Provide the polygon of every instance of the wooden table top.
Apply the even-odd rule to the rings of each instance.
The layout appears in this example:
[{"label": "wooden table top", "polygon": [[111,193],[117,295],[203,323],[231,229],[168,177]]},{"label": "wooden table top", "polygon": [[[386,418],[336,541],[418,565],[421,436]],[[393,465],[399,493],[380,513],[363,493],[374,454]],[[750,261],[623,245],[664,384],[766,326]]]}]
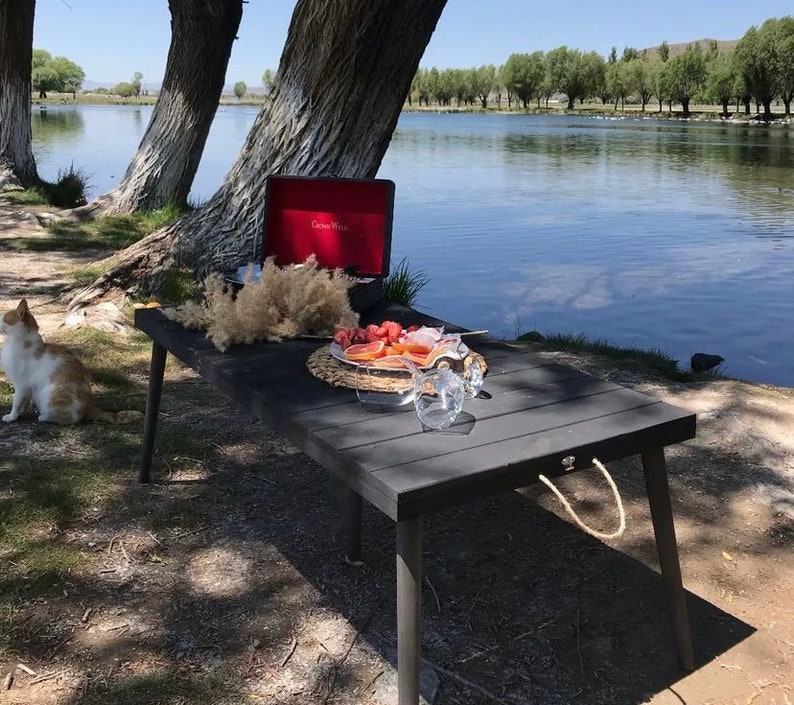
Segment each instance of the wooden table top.
[{"label": "wooden table top", "polygon": [[[490,368],[483,387],[489,398],[467,399],[458,421],[446,431],[425,432],[413,411],[373,415],[359,404],[354,391],[335,388],[314,377],[306,368],[307,357],[324,342],[306,339],[238,346],[222,354],[200,331],[187,330],[156,309],[136,310],[135,325],[167,350],[338,477],[395,521],[535,482],[539,473],[552,477],[564,474],[563,458],[575,456],[575,469],[590,467],[593,456],[604,462],[695,437],[695,415],[640,393],[544,359],[524,346],[478,337],[466,340],[470,347],[484,356]],[[368,312],[367,321],[394,319],[406,325],[443,323],[411,309],[383,304]],[[446,330],[462,330],[448,325]]]}]

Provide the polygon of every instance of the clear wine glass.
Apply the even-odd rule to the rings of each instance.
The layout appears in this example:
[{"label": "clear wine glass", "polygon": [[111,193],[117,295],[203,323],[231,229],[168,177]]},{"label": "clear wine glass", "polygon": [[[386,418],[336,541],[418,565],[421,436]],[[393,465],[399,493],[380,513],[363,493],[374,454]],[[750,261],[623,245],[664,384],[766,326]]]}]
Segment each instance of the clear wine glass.
[{"label": "clear wine glass", "polygon": [[436,430],[440,430],[450,427],[462,410],[464,398],[466,393],[463,378],[447,367],[431,369],[421,374],[416,380],[414,404],[417,416],[424,427]]},{"label": "clear wine glass", "polygon": [[466,393],[468,397],[475,398],[479,395],[482,389],[484,381],[484,370],[479,358],[471,353],[464,361],[462,376]]},{"label": "clear wine glass", "polygon": [[417,386],[416,382],[421,375],[419,368],[410,360],[401,356],[389,356],[358,364],[355,375],[356,394],[359,401],[366,410],[375,413],[384,413],[393,411],[410,410],[414,401]]}]

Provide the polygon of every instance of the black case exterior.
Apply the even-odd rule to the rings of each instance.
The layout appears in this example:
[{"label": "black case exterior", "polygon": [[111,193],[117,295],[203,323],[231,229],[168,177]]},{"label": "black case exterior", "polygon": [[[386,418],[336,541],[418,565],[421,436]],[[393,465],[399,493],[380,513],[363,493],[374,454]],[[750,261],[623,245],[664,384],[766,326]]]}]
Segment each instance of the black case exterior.
[{"label": "black case exterior", "polygon": [[349,298],[352,309],[358,313],[361,313],[371,308],[382,300],[384,291],[384,282],[383,278],[379,277],[367,282],[359,282],[352,287],[349,292]]}]

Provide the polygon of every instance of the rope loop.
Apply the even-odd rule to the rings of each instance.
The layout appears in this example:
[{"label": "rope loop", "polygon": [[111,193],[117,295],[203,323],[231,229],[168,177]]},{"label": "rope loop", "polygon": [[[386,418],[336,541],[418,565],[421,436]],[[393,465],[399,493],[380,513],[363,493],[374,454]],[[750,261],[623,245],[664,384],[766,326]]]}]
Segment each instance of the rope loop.
[{"label": "rope loop", "polygon": [[[591,536],[601,539],[613,539],[622,536],[626,527],[625,512],[621,497],[613,479],[603,464],[598,459],[593,458],[593,465],[599,469],[605,478],[611,489],[617,505],[619,516],[619,527],[611,533],[600,532],[586,525],[579,517],[561,492],[545,475],[539,474],[538,479],[551,489],[563,506],[580,528]],[[574,460],[567,457],[563,462],[566,469],[572,469],[574,463],[565,461]]]}]

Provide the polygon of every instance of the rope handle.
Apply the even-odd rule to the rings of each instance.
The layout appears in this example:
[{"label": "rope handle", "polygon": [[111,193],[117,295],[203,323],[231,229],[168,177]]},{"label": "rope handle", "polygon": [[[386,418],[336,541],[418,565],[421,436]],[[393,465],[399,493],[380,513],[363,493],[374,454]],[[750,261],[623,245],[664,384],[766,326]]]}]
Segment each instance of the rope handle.
[{"label": "rope handle", "polygon": [[[619,516],[619,526],[614,532],[608,533],[596,531],[583,522],[557,487],[543,474],[538,475],[538,479],[546,485],[556,496],[578,526],[584,531],[594,537],[602,539],[613,539],[622,536],[626,527],[625,512],[621,497],[613,479],[603,464],[593,457],[593,463],[602,473],[611,489],[617,505]],[[573,470],[574,457],[570,456],[563,459],[563,465],[566,470]]]}]

